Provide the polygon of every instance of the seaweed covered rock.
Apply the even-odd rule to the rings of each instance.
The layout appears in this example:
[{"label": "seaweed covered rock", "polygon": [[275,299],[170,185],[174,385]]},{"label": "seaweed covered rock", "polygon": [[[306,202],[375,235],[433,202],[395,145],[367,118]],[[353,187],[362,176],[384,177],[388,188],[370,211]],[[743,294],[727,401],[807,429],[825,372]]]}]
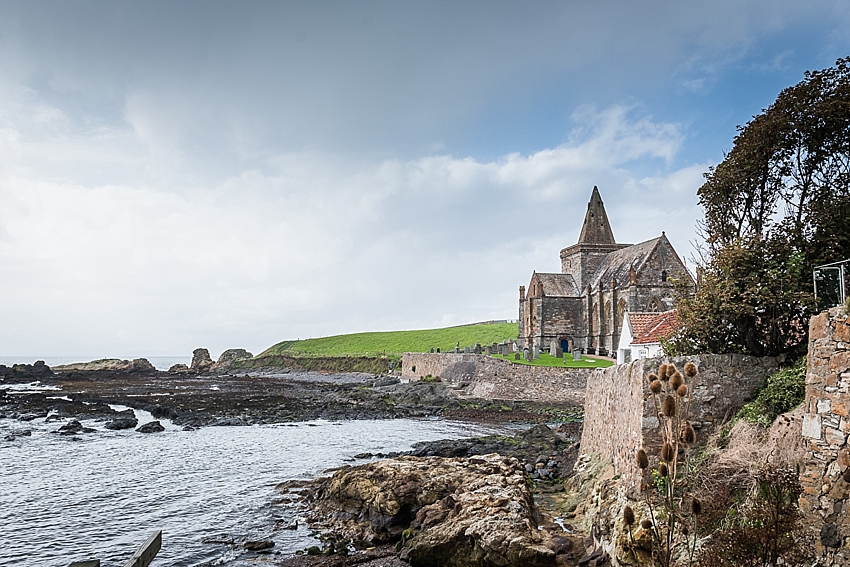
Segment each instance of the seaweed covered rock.
[{"label": "seaweed covered rock", "polygon": [[443,566],[462,567],[555,565],[556,553],[550,548],[547,533],[537,529],[539,520],[526,479],[525,470],[517,459],[489,455],[465,459],[404,457],[340,469],[332,477],[321,482],[310,503],[312,524],[333,536],[368,545],[401,541],[401,558],[414,566]]}]

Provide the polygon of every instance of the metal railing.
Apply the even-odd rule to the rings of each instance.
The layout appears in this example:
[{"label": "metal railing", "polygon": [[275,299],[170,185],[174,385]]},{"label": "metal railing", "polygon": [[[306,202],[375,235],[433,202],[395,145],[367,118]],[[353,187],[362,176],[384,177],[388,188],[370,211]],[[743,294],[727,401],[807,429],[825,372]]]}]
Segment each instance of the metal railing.
[{"label": "metal railing", "polygon": [[813,273],[814,293],[819,311],[846,303],[847,294],[850,289],[850,259],[814,267]]}]

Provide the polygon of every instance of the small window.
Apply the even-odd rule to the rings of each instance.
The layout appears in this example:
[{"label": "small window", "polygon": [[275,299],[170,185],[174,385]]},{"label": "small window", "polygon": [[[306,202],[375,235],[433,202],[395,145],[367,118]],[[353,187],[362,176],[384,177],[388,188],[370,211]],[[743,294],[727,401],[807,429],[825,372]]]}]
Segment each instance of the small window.
[{"label": "small window", "polygon": [[667,280],[667,274],[666,270],[663,270],[661,273],[661,280],[662,282],[666,282]]}]

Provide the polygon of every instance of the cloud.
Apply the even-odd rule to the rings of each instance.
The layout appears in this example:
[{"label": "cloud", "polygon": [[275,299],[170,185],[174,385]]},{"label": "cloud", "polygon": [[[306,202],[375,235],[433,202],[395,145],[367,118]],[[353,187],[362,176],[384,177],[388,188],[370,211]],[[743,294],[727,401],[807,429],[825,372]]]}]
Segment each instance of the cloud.
[{"label": "cloud", "polygon": [[[575,242],[592,185],[599,185],[619,238],[655,237],[665,227],[680,251],[692,234],[684,216],[694,214],[695,167],[668,172],[667,165],[683,139],[679,125],[658,123],[634,108],[615,106],[598,111],[588,106],[575,114],[576,127],[564,145],[527,155],[509,154],[491,162],[440,154],[411,159],[353,159],[323,152],[292,152],[269,158],[263,169],[247,169],[206,188],[169,184],[153,173],[124,183],[96,184],[84,171],[101,163],[101,139],[54,141],[50,151],[73,164],[65,169],[61,161],[45,176],[35,174],[39,149],[12,135],[3,139],[13,154],[21,157],[0,169],[0,223],[9,235],[0,241],[0,272],[14,276],[5,278],[0,306],[9,323],[2,339],[8,349],[42,349],[62,355],[97,350],[122,355],[181,353],[202,345],[217,351],[241,345],[257,351],[281,339],[354,331],[427,326],[515,316],[515,290],[533,271],[557,271],[559,249]],[[135,127],[130,132],[112,133],[127,144],[115,150],[117,159],[146,172],[160,163],[157,153],[149,151],[149,130]],[[655,176],[637,178],[629,168],[637,159],[656,163]],[[677,212],[675,223],[652,213],[659,198]],[[27,177],[14,175],[19,167],[31,171]],[[63,180],[52,176],[58,169],[67,172]],[[72,181],[75,171],[86,183]]]}]

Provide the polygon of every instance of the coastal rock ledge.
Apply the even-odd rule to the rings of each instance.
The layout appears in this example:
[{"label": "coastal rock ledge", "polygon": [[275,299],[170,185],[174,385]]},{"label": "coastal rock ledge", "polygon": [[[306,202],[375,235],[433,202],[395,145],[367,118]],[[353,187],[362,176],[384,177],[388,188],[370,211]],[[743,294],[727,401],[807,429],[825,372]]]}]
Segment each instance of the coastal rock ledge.
[{"label": "coastal rock ledge", "polygon": [[512,566],[554,566],[557,560],[552,537],[547,531],[538,529],[540,518],[535,508],[523,465],[516,459],[493,454],[468,458],[404,457],[340,469],[331,478],[320,480],[309,501],[311,523],[327,535],[336,539],[352,541],[360,546],[399,542],[400,556],[414,567],[435,566],[469,567]]}]

